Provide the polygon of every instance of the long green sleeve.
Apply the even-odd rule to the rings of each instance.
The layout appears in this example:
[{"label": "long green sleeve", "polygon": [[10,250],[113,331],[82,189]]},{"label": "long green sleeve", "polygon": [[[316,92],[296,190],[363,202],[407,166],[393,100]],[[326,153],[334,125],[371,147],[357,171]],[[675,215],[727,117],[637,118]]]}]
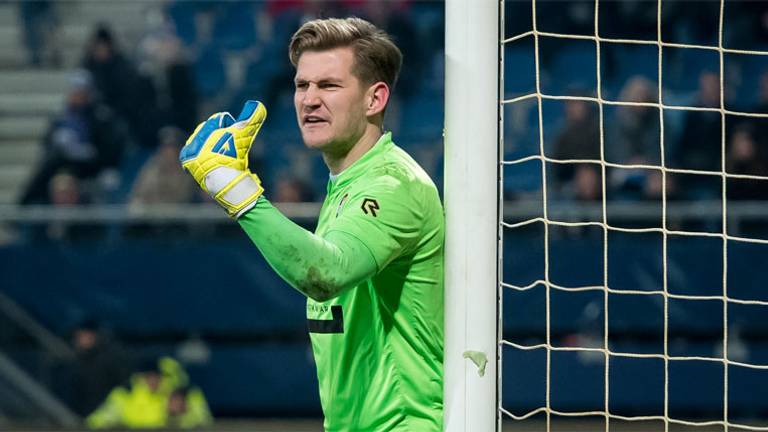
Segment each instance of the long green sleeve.
[{"label": "long green sleeve", "polygon": [[316,301],[324,301],[335,297],[346,289],[353,287],[376,273],[377,264],[369,249],[362,242],[352,235],[338,231],[330,232],[324,238],[314,234],[297,225],[273,207],[269,201],[262,197],[254,208],[238,219],[239,223],[273,269],[294,288]]}]

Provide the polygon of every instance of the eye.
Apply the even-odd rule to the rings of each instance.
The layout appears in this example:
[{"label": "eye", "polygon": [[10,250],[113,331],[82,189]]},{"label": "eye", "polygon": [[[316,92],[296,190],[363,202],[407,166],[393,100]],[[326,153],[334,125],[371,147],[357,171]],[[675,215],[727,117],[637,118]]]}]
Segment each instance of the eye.
[{"label": "eye", "polygon": [[341,87],[337,84],[333,83],[323,83],[318,87],[325,89],[329,89]]},{"label": "eye", "polygon": [[296,82],[295,84],[295,88],[301,90],[305,89],[308,87],[308,83],[306,82]]}]

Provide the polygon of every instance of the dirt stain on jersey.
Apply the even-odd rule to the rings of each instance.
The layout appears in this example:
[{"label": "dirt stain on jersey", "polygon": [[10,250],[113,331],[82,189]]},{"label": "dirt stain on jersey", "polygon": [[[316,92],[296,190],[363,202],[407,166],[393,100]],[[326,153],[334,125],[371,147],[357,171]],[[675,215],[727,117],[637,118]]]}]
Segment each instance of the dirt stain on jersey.
[{"label": "dirt stain on jersey", "polygon": [[297,288],[311,298],[319,302],[327,301],[335,295],[337,291],[337,281],[330,279],[315,267],[313,266],[307,268],[306,278],[302,281],[300,281]]}]

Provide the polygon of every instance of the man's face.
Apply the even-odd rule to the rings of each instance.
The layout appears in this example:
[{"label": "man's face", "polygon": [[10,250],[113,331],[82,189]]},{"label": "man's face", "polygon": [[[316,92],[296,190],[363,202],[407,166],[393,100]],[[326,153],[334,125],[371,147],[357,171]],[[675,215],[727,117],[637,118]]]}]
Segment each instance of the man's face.
[{"label": "man's face", "polygon": [[97,41],[93,46],[93,57],[98,63],[103,63],[111,59],[113,52],[111,45],[107,43],[102,41]]},{"label": "man's face", "polygon": [[185,397],[179,393],[175,392],[170,395],[167,408],[168,410],[168,414],[172,416],[181,416],[187,412],[187,405]]},{"label": "man's face", "polygon": [[157,372],[151,371],[143,374],[145,381],[151,392],[157,392],[159,388],[161,379],[161,375]]},{"label": "man's face", "polygon": [[88,351],[96,345],[97,335],[95,331],[88,329],[81,328],[75,331],[73,337],[73,343],[75,347],[78,351]]},{"label": "man's face", "polygon": [[344,47],[321,51],[307,51],[302,54],[297,65],[294,100],[298,123],[306,146],[331,154],[345,154],[358,140],[363,134],[367,125],[366,102],[369,96],[359,80],[352,72],[354,57],[352,48]]}]

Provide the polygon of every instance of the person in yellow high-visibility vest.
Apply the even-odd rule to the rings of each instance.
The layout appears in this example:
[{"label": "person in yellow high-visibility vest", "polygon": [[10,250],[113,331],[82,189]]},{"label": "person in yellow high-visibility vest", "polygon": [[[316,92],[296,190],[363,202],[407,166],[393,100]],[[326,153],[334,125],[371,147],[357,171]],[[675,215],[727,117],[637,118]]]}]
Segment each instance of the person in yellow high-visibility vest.
[{"label": "person in yellow high-visibility vest", "polygon": [[170,396],[168,403],[168,414],[166,426],[170,427],[186,429],[210,425],[213,420],[206,400],[201,390],[196,387],[184,387],[174,390]]},{"label": "person in yellow high-visibility vest", "polygon": [[157,362],[156,367],[148,367],[132,376],[129,388],[121,386],[112,390],[106,399],[86,420],[86,424],[89,428],[98,429],[121,427],[135,429],[161,428],[168,425],[168,409],[170,396],[175,390],[188,384],[188,378],[186,373],[178,362],[165,356]]}]

